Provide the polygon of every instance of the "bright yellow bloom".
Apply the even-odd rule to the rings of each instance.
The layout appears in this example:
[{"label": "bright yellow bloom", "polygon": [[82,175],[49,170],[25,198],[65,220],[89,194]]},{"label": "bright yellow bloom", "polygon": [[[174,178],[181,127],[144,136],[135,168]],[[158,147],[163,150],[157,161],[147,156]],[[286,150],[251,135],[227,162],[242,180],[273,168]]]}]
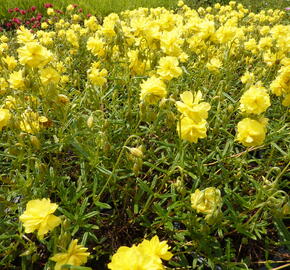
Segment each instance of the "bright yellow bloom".
[{"label": "bright yellow bloom", "polygon": [[270,97],[265,88],[261,86],[256,85],[251,87],[242,95],[242,96],[240,100],[240,109],[242,112],[256,114],[258,115],[266,111],[269,106],[271,105],[270,101]]},{"label": "bright yellow bloom", "polygon": [[207,119],[208,115],[208,111],[209,111],[211,107],[209,103],[205,102],[198,103],[202,100],[202,93],[199,91],[196,93],[194,99],[192,92],[188,91],[186,91],[180,95],[182,102],[177,100],[176,104],[178,111],[190,118],[195,122],[198,123],[204,119]]},{"label": "bright yellow bloom", "polygon": [[113,254],[112,261],[108,264],[108,268],[112,270],[161,270],[165,269],[163,268],[161,260],[156,256],[152,256],[149,254],[144,253],[141,249],[134,245],[130,248],[125,246],[120,247],[114,255]]},{"label": "bright yellow bloom", "polygon": [[5,93],[7,88],[8,88],[9,84],[8,83],[5,79],[6,78],[0,78],[0,95]]},{"label": "bright yellow bloom", "polygon": [[129,50],[127,54],[129,59],[129,67],[132,73],[135,74],[139,75],[144,74],[144,73],[146,69],[146,65],[147,63],[145,61],[143,62],[140,60],[138,54],[140,53],[136,50]]},{"label": "bright yellow bloom", "polygon": [[207,128],[207,124],[206,120],[202,119],[201,121],[197,123],[190,118],[186,116],[185,116],[181,118],[181,119],[177,124],[177,131],[181,139],[188,140],[186,141],[197,143],[198,139],[200,138],[204,138],[208,135],[206,135]]},{"label": "bright yellow bloom", "polygon": [[20,71],[14,71],[14,72],[10,74],[8,81],[10,85],[11,88],[16,89],[21,89],[25,88],[25,81],[23,75],[23,70],[18,70]]},{"label": "bright yellow bloom", "polygon": [[74,8],[75,7],[71,4],[69,4],[66,9],[68,10],[66,11],[72,11]]},{"label": "bright yellow bloom", "polygon": [[89,19],[84,21],[85,28],[86,27],[90,29],[88,30],[95,31],[98,29],[99,25],[96,17],[95,16],[91,16]]},{"label": "bright yellow bloom", "polygon": [[157,72],[163,80],[165,80],[170,81],[171,79],[179,77],[182,73],[182,69],[178,66],[179,63],[177,58],[172,56],[165,56],[167,57],[162,57],[159,61],[159,65],[157,71]]},{"label": "bright yellow bloom", "polygon": [[11,117],[11,114],[9,110],[7,109],[2,109],[1,107],[0,112],[0,132],[5,125],[6,127]]},{"label": "bright yellow bloom", "polygon": [[247,70],[241,78],[241,82],[244,83],[242,84],[249,83],[253,82],[254,78],[255,78],[253,73],[251,73],[248,71]]},{"label": "bright yellow bloom", "polygon": [[253,119],[247,118],[245,118],[238,123],[237,130],[237,136],[236,140],[243,144],[243,145],[247,147],[256,146],[263,144],[266,134],[266,128],[267,120],[268,119],[264,118],[259,121]]},{"label": "bright yellow bloom", "polygon": [[103,86],[107,81],[107,79],[105,78],[108,74],[108,71],[106,69],[102,69],[101,72],[99,69],[92,67],[94,68],[89,69],[88,72],[88,77],[92,83],[94,85],[99,86]]},{"label": "bright yellow bloom", "polygon": [[15,109],[17,104],[17,103],[16,99],[12,96],[8,95],[10,96],[7,96],[4,102],[4,108],[11,109]]},{"label": "bright yellow bloom", "polygon": [[52,56],[51,52],[37,42],[30,42],[25,45],[17,50],[19,55],[19,62],[24,65],[26,64],[27,65],[31,67],[42,67],[52,60]]},{"label": "bright yellow bloom", "polygon": [[214,72],[218,72],[222,65],[222,62],[217,58],[215,57],[211,59],[206,65],[206,66],[209,70]]},{"label": "bright yellow bloom", "polygon": [[67,251],[68,252],[55,254],[50,260],[56,262],[55,268],[53,269],[57,270],[64,269],[68,269],[66,268],[62,268],[62,265],[69,264],[69,265],[78,266],[85,264],[87,262],[87,258],[90,254],[91,253],[87,252],[86,253],[87,249],[81,245],[77,245],[78,240],[77,239],[73,240],[72,240]]},{"label": "bright yellow bloom", "polygon": [[79,46],[79,39],[77,35],[74,30],[70,29],[66,31],[66,38],[67,40],[73,47],[78,48]]},{"label": "bright yellow bloom", "polygon": [[8,68],[8,70],[13,70],[17,65],[17,60],[12,56],[5,56],[7,57],[3,58],[3,60],[6,64]]},{"label": "bright yellow bloom", "polygon": [[168,251],[170,249],[167,243],[167,241],[164,241],[160,242],[158,236],[154,236],[151,240],[143,240],[142,243],[140,243],[137,247],[141,249],[142,253],[148,254],[154,256],[156,256],[161,259],[166,260],[170,260],[173,255],[172,253]]},{"label": "bright yellow bloom", "polygon": [[151,104],[155,104],[161,99],[167,96],[166,86],[165,83],[160,79],[155,76],[153,76],[149,78],[141,84],[141,88],[140,99],[146,103]]},{"label": "bright yellow bloom", "polygon": [[20,220],[23,224],[25,228],[25,233],[31,233],[37,230],[39,238],[44,238],[42,237],[61,223],[61,219],[53,214],[58,206],[56,203],[51,203],[49,199],[42,199],[32,200],[27,203],[25,212],[20,216]]},{"label": "bright yellow bloom", "polygon": [[42,30],[43,29],[47,29],[49,26],[47,22],[42,22],[41,25]]},{"label": "bright yellow bloom", "polygon": [[48,122],[48,120],[47,118],[43,116],[39,116],[38,112],[26,111],[20,115],[22,118],[19,124],[20,129],[25,132],[32,134],[39,132],[39,131],[44,123]]},{"label": "bright yellow bloom", "polygon": [[96,37],[90,37],[87,42],[87,49],[92,52],[93,55],[101,57],[104,56],[105,52],[104,44],[105,46],[105,44],[100,38]]},{"label": "bright yellow bloom", "polygon": [[213,187],[209,187],[201,191],[197,188],[193,194],[191,194],[191,206],[199,213],[208,214],[212,214],[216,209],[220,208],[222,203],[221,194],[220,190]]},{"label": "bright yellow bloom", "polygon": [[290,93],[288,94],[284,97],[284,99],[282,103],[283,106],[290,106]]},{"label": "bright yellow bloom", "polygon": [[17,30],[17,39],[18,43],[24,43],[24,44],[35,41],[35,37],[34,34],[31,33],[31,31],[23,26],[19,26],[21,27]]},{"label": "bright yellow bloom", "polygon": [[60,76],[58,72],[54,69],[50,67],[43,69],[40,72],[40,78],[43,85],[53,84],[57,84],[59,82],[60,78]]},{"label": "bright yellow bloom", "polygon": [[53,15],[55,13],[53,8],[48,8],[47,11],[48,16],[49,15]]}]

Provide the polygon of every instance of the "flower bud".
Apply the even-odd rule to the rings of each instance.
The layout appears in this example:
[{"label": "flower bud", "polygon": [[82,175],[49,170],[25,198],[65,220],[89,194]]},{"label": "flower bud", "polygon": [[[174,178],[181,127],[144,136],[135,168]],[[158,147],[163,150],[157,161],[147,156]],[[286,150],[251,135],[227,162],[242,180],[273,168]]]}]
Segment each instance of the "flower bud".
[{"label": "flower bud", "polygon": [[192,208],[196,210],[199,213],[205,214],[206,216],[206,220],[209,224],[213,224],[214,220],[220,215],[220,209],[222,205],[222,202],[221,193],[219,189],[213,187],[209,187],[201,191],[198,189],[194,190],[196,191],[191,195],[191,204]]},{"label": "flower bud", "polygon": [[139,158],[143,158],[143,155],[142,146],[138,146],[140,147],[130,148],[128,147],[129,150],[131,154],[135,157]]},{"label": "flower bud", "polygon": [[30,136],[30,140],[33,146],[37,149],[41,148],[40,147],[40,143],[39,139],[35,136]]},{"label": "flower bud", "polygon": [[92,115],[88,117],[90,118],[87,119],[87,126],[90,128],[92,128],[94,120],[93,116]]}]

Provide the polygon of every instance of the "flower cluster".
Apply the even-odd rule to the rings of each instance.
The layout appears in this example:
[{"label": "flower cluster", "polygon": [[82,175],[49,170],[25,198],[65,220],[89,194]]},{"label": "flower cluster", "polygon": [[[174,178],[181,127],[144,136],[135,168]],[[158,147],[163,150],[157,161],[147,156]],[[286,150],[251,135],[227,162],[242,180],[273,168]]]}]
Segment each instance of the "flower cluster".
[{"label": "flower cluster", "polygon": [[180,95],[182,102],[177,100],[176,104],[178,111],[182,113],[180,121],[178,121],[177,126],[177,130],[180,137],[185,140],[192,142],[197,143],[199,138],[206,138],[207,124],[206,120],[208,116],[208,112],[210,109],[210,104],[206,102],[200,102],[202,99],[202,95],[199,90],[194,97],[191,91],[186,91]]},{"label": "flower cluster", "polygon": [[[246,117],[238,123],[237,130],[237,141],[241,142],[243,145],[248,147],[253,146],[257,146],[263,144],[266,134],[266,126],[268,121],[265,117],[260,117],[256,119]],[[265,88],[259,83],[251,86],[242,96],[240,100],[240,111],[249,115],[259,116],[266,111],[270,104],[270,97]]]},{"label": "flower cluster", "polygon": [[132,247],[123,246],[119,248],[112,258],[112,261],[108,264],[108,268],[112,270],[160,270],[164,269],[162,264],[162,260],[170,260],[173,255],[169,250],[169,246],[167,245],[167,241],[161,241],[160,243],[158,236],[154,236],[151,240],[144,240],[137,246],[133,245]]}]

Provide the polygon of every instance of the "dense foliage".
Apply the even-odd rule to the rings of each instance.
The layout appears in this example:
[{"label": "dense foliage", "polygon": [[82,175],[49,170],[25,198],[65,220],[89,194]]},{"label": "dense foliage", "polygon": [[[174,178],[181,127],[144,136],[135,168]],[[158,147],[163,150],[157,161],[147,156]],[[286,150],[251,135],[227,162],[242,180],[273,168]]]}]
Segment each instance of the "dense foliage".
[{"label": "dense foliage", "polygon": [[258,269],[261,264],[271,268],[271,261],[288,259],[290,240],[287,224],[290,212],[289,199],[290,153],[289,149],[290,61],[290,31],[288,11],[268,9],[255,14],[233,0],[227,5],[216,4],[212,7],[192,9],[179,0],[176,10],[142,8],[111,14],[102,19],[79,12],[79,7],[70,4],[64,12],[56,12],[52,6],[47,6],[46,16],[33,31],[22,25],[0,35],[0,210],[0,269],[90,269],[119,269]]}]

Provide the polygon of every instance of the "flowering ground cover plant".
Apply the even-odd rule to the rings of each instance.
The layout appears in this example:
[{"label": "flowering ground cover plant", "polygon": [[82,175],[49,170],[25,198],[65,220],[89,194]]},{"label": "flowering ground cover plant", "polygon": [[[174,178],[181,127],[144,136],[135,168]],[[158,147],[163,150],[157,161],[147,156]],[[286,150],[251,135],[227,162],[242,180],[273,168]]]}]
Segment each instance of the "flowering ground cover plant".
[{"label": "flowering ground cover plant", "polygon": [[290,61],[290,38],[289,14],[284,10],[270,9],[255,13],[233,1],[226,5],[217,4],[195,10],[179,1],[174,11],[161,8],[141,8],[108,15],[101,20],[74,12],[73,4],[68,6],[62,18],[56,16],[53,7],[49,7],[47,24],[37,31],[32,31],[22,25],[14,32],[3,32],[0,36],[0,200],[0,263],[1,269],[106,269],[119,270],[202,269],[257,269],[262,265],[272,269],[278,259],[280,269],[289,267],[289,199],[290,153],[289,149]]}]

